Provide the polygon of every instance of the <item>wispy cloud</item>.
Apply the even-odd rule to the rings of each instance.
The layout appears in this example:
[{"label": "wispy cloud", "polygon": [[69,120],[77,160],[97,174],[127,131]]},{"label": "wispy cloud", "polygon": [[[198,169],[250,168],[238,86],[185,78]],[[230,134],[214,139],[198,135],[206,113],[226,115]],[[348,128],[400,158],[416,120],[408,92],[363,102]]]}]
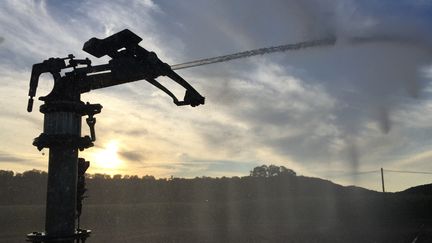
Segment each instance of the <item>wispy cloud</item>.
[{"label": "wispy cloud", "polygon": [[20,157],[11,155],[11,154],[6,153],[2,152],[0,152],[0,161],[3,162],[8,162],[21,163],[25,161],[26,161],[26,160]]},{"label": "wispy cloud", "polygon": [[146,158],[146,157],[142,152],[136,151],[120,151],[119,154],[120,156],[129,161],[143,163],[141,162],[145,162]]}]

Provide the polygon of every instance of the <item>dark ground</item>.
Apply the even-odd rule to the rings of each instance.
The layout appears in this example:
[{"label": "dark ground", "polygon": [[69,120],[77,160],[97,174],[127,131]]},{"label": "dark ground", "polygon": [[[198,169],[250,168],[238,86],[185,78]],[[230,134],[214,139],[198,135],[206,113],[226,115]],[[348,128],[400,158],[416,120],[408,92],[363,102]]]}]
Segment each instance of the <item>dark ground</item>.
[{"label": "dark ground", "polygon": [[[416,187],[400,193],[381,193],[353,187],[343,187],[321,179],[293,176],[269,178],[233,178],[215,179],[207,178],[163,180],[120,179],[88,179],[89,198],[85,199],[81,227],[94,231],[87,243],[98,242],[312,242],[387,242],[391,243],[406,242],[432,242],[432,186],[428,185]],[[10,243],[23,242],[26,233],[43,230],[44,220],[43,192],[35,193],[36,188],[43,188],[44,184],[40,181],[35,185],[35,179],[22,179],[25,177],[2,182],[0,189],[0,242]],[[16,188],[23,188],[33,193],[24,193]]]},{"label": "dark ground", "polygon": [[[342,216],[336,208],[327,208],[326,211],[314,210],[318,202],[314,199],[304,200],[294,209],[291,202],[284,200],[219,203],[204,202],[200,203],[151,203],[120,205],[87,205],[82,220],[83,228],[92,229],[93,233],[88,242],[242,242],[412,242],[420,234],[418,242],[432,242],[432,220],[419,218],[396,221],[392,217],[388,217],[366,213],[374,208],[365,208],[354,211],[349,215]],[[36,230],[40,230],[43,226],[44,206],[0,206],[1,217],[0,222],[1,229],[0,242],[23,242],[24,234]]]}]

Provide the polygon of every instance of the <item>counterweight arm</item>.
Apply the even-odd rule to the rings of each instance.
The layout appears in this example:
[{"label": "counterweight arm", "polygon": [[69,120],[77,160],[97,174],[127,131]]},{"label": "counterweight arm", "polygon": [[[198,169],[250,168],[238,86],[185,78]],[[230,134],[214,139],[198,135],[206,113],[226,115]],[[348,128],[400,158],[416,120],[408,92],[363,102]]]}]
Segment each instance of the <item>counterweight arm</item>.
[{"label": "counterweight arm", "polygon": [[[205,98],[198,93],[193,87],[174,71],[173,71],[169,65],[161,61],[154,52],[150,52],[138,45],[142,39],[127,29],[104,39],[93,38],[84,44],[83,50],[97,57],[101,57],[107,55],[112,58],[107,65],[96,66],[91,68],[98,71],[95,73],[88,73],[82,81],[83,92],[136,81],[144,79],[170,96],[176,105],[187,105],[196,106],[204,104]],[[154,79],[160,76],[166,76],[174,81],[186,89],[185,95],[183,101],[179,101],[177,97],[164,86]]]},{"label": "counterweight arm", "polygon": [[177,74],[172,71],[166,75],[174,81],[186,89],[185,95],[183,101],[179,101],[179,99],[169,90],[155,79],[151,77],[146,77],[146,74],[140,75],[130,75],[129,77],[125,77],[123,74],[121,79],[115,74],[116,71],[106,72],[90,75],[83,79],[82,80],[82,93],[94,90],[132,82],[137,81],[144,79],[151,84],[158,88],[164,92],[172,98],[174,103],[179,106],[190,105],[193,107],[204,104],[205,98],[198,93],[193,87]]}]

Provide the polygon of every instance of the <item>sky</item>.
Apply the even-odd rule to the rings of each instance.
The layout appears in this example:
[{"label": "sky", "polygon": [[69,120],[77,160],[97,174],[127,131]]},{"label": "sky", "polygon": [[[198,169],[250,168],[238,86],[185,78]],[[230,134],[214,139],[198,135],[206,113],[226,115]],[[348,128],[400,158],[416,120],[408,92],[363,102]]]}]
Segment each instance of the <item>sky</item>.
[{"label": "sky", "polygon": [[[380,191],[381,181],[379,172],[362,174],[368,171],[377,171],[382,167],[389,170],[432,171],[432,85],[432,38],[430,30],[432,19],[432,2],[427,0],[271,0],[267,1],[249,0],[222,1],[208,0],[173,1],[129,0],[57,1],[5,0],[0,2],[0,108],[0,169],[20,172],[33,169],[47,170],[48,150],[37,151],[31,141],[42,132],[43,116],[36,108],[29,114],[26,109],[29,80],[32,65],[52,57],[64,57],[72,53],[78,58],[89,57],[94,64],[107,63],[108,57],[98,59],[82,51],[82,44],[92,37],[103,38],[127,28],[142,38],[141,46],[156,53],[165,63],[175,64],[252,49],[331,37],[338,39],[335,46],[271,54],[181,70],[177,72],[206,98],[206,105],[195,107],[176,107],[169,97],[145,81],[140,81],[90,92],[83,95],[81,100],[104,105],[102,113],[97,115],[95,146],[80,154],[91,162],[90,173],[153,175],[157,177],[246,176],[253,167],[264,164],[284,165],[301,175],[325,178],[344,185],[357,185]],[[394,191],[432,182],[432,175],[387,173],[385,174],[387,190]],[[43,74],[40,79],[37,97],[50,93],[53,83],[51,75]],[[162,76],[160,81],[182,97],[184,90]],[[386,37],[386,41],[372,41],[356,44],[349,41],[356,37],[375,39]],[[90,132],[83,122],[83,136]],[[42,105],[41,101],[35,101],[35,107]]]}]

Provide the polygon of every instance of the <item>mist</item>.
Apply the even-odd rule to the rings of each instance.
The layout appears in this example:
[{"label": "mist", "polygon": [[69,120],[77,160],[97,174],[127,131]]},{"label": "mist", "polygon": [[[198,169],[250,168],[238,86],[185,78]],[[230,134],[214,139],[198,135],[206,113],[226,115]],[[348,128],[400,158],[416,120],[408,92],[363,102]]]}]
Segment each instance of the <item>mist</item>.
[{"label": "mist", "polygon": [[[252,62],[256,70],[243,74],[251,76],[245,79],[276,89],[276,94],[265,96],[265,91],[255,90],[260,95],[240,91],[229,91],[239,104],[234,105],[231,115],[248,123],[262,134],[271,134],[273,127],[266,130],[265,125],[286,124],[297,125],[297,130],[307,130],[312,116],[336,130],[329,141],[328,136],[317,142],[310,142],[304,136],[314,137],[313,129],[301,133],[302,138],[293,141],[293,137],[279,138],[271,144],[278,144],[275,149],[279,154],[288,155],[296,161],[307,163],[308,159],[313,160],[327,158],[331,160],[336,153],[339,158],[349,158],[350,168],[357,170],[362,167],[364,155],[373,154],[388,145],[375,143],[382,138],[400,134],[402,120],[398,113],[420,106],[423,101],[427,100],[427,88],[431,80],[421,70],[429,70],[432,63],[432,39],[428,29],[428,18],[403,10],[406,2],[392,9],[385,9],[378,3],[371,1],[294,1],[271,3],[272,7],[289,10],[290,14],[285,20],[287,25],[285,30],[278,24],[275,31],[278,37],[282,33],[286,34],[286,43],[300,43],[306,40],[320,40],[331,37],[336,39],[336,44],[321,48],[321,46],[292,52],[287,52],[260,60],[252,58]],[[325,108],[330,119],[325,115],[321,115],[320,106],[314,107],[314,114],[291,110],[290,106],[274,109],[273,104],[281,101],[282,96],[288,102],[299,102],[298,97],[291,99],[287,97],[292,93],[282,93],[280,77],[298,79],[302,88],[309,89],[316,86],[323,95],[331,97],[335,100],[334,105]],[[244,53],[244,58],[260,48],[225,56],[215,61],[226,61],[225,57],[239,58],[239,54]],[[234,82],[224,81],[219,90],[239,89]],[[317,144],[327,149],[312,148],[322,154],[311,152],[311,148],[302,147],[298,144]],[[253,44],[264,43],[268,35],[258,37]],[[354,140],[357,156],[346,156],[352,149]],[[331,143],[341,143],[343,147],[333,151],[331,147]],[[257,139],[269,144],[269,139],[262,139],[257,132]],[[280,126],[278,128],[281,135],[288,125]],[[262,73],[267,74],[265,78],[272,81],[260,80]],[[237,34],[240,36],[248,34],[249,30],[246,30]],[[232,99],[227,99],[228,105],[233,106]],[[300,117],[298,123],[293,121],[293,117]],[[236,26],[242,26],[246,23],[232,23]],[[200,63],[208,64],[209,58]],[[411,3],[415,6],[422,3]],[[230,72],[225,70],[221,75]],[[212,93],[213,87],[207,92]],[[250,108],[251,104],[257,108]],[[223,100],[222,105],[227,105]],[[264,113],[266,118],[262,119]]]}]

